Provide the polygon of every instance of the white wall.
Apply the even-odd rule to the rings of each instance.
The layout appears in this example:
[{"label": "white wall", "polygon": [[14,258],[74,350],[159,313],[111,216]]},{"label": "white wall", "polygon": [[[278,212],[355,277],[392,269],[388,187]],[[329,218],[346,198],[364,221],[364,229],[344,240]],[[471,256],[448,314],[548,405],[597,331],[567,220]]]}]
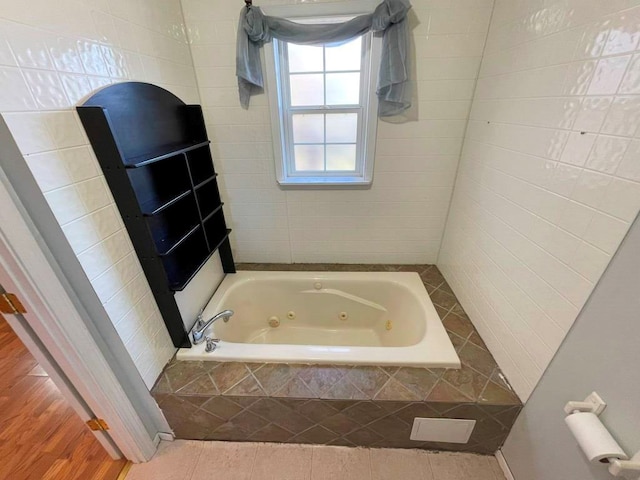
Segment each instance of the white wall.
[{"label": "white wall", "polygon": [[[235,71],[235,31],[242,2],[225,0],[182,0],[183,9],[190,37],[198,82],[216,165],[221,175],[221,191],[225,204],[225,213],[233,229],[232,240],[237,260],[262,262],[435,263],[440,245],[472,95],[494,0],[414,0],[411,17],[416,54],[417,73],[416,120],[402,124],[379,123],[373,187],[369,190],[280,190],[276,184],[267,96],[254,97],[249,111],[242,110],[238,105]],[[262,6],[302,1],[260,0]]]},{"label": "white wall", "polygon": [[497,0],[473,105],[442,250],[438,264],[519,396],[527,399],[627,231],[640,206],[640,50],[640,8],[637,1],[566,0]]},{"label": "white wall", "polygon": [[36,179],[101,301],[147,385],[151,386],[166,363],[175,351],[98,164],[90,148],[73,107],[93,90],[108,84],[128,80],[149,81],[168,89],[187,102],[199,103],[194,72],[186,39],[179,0],[31,0],[27,2],[0,0],[0,110]]},{"label": "white wall", "polygon": [[640,221],[636,220],[624,241],[526,405],[516,422],[503,448],[505,459],[517,480],[559,479],[566,480],[611,480],[605,465],[592,466],[588,463],[564,422],[563,405],[569,400],[582,400],[592,391],[597,391],[608,405],[600,418],[630,457],[640,450],[640,431],[637,426],[640,415],[640,384],[637,380],[640,352],[637,345],[640,334],[638,285],[640,285]]}]

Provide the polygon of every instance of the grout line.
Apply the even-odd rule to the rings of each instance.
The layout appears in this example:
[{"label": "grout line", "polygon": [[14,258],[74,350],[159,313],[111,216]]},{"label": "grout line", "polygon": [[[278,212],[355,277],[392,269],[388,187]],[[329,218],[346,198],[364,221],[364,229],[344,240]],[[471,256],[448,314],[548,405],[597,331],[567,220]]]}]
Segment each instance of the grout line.
[{"label": "grout line", "polygon": [[192,480],[194,477],[196,473],[198,464],[199,464],[201,458],[204,453],[204,442],[198,442],[199,450],[197,457],[193,463],[192,462],[193,469],[187,480]]},{"label": "grout line", "polygon": [[[629,135],[601,132],[605,122],[597,131],[584,130],[575,128],[575,118],[571,126],[553,126],[540,124],[526,123],[521,123],[513,121],[505,121],[493,120],[485,118],[470,118],[468,121],[478,123],[488,123],[492,125],[512,125],[518,127],[524,127],[537,130],[553,130],[554,132],[575,133],[582,133],[592,135],[599,135],[621,139],[629,139],[633,140],[633,134]],[[623,97],[636,98],[638,94],[630,94],[618,95],[614,93],[606,95],[575,95],[571,96],[559,95],[549,95],[542,97],[518,97],[492,98],[480,99],[479,102],[489,103],[504,102],[515,102],[519,100],[555,100],[559,99],[572,100],[587,100],[591,98],[613,97],[618,98]],[[534,157],[549,160],[549,157],[543,157],[534,153],[523,152],[505,147],[501,147],[506,150],[510,150],[530,157]],[[500,145],[492,143],[488,143],[488,145],[500,146]],[[577,166],[575,164],[569,163],[567,165]],[[439,138],[450,138],[448,137],[436,137]],[[605,119],[609,114],[608,110]]]},{"label": "grout line", "polygon": [[284,195],[284,201],[286,212],[286,225],[288,236],[289,250],[288,255],[289,259],[289,263],[291,264],[295,263],[293,244],[294,240],[293,239],[292,229],[290,225],[290,218],[291,218],[289,206],[289,192],[285,190]]},{"label": "grout line", "polygon": [[396,373],[400,371],[400,369],[399,369],[392,375],[391,375],[380,367],[378,367],[380,371],[384,372],[389,378],[385,381],[383,385],[372,395],[372,401],[376,398],[379,393],[391,382]]},{"label": "grout line", "polygon": [[429,451],[425,451],[426,455],[426,462],[429,475],[427,477],[429,478],[426,480],[434,479],[436,478],[433,472],[433,470],[431,464],[431,454]]},{"label": "grout line", "polygon": [[[250,370],[247,365],[243,363],[243,365],[246,371],[247,371],[247,375],[243,376],[240,380],[230,386],[225,390],[223,392],[219,387],[218,390],[219,390],[221,394],[223,394],[231,390],[244,381],[249,377],[253,377]],[[243,396],[241,395],[236,395],[239,396]]]},{"label": "grout line", "polygon": [[249,480],[252,480],[253,478],[253,474],[255,467],[258,450],[260,447],[260,443],[257,443],[255,447],[253,460],[252,461],[251,468],[249,474]]}]

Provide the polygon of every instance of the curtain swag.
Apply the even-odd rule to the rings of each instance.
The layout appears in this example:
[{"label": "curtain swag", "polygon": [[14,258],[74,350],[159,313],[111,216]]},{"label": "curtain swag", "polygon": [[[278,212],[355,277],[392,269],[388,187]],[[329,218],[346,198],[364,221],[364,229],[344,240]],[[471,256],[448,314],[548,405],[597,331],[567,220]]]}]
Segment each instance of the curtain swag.
[{"label": "curtain swag", "polygon": [[240,16],[237,41],[236,64],[236,73],[238,80],[240,102],[243,108],[248,109],[251,95],[261,92],[264,84],[260,55],[260,48],[274,38],[293,43],[305,45],[343,42],[369,32],[383,32],[383,42],[381,60],[376,94],[379,100],[379,117],[397,115],[411,106],[411,89],[409,75],[409,34],[406,16],[411,6],[408,0],[383,0],[372,13],[359,16],[343,23],[333,24],[300,24],[283,18],[267,16],[256,6],[243,7]]}]

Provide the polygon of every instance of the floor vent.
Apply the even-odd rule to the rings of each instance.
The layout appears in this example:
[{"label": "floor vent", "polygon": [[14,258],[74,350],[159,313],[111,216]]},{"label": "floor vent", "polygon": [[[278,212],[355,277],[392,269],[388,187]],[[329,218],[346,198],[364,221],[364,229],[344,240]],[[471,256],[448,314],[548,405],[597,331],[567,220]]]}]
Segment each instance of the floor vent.
[{"label": "floor vent", "polygon": [[420,418],[415,418],[410,438],[411,440],[420,441],[440,442],[451,443],[467,443],[472,433],[477,420],[461,419]]}]

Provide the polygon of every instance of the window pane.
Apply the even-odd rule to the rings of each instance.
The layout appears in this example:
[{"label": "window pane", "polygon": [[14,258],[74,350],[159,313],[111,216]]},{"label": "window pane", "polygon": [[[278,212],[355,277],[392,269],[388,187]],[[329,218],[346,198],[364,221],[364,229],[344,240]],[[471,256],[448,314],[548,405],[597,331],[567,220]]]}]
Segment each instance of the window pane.
[{"label": "window pane", "polygon": [[358,114],[354,113],[350,113],[348,114],[333,114],[327,115],[326,124],[326,141],[330,143],[353,143],[357,141],[357,130]]},{"label": "window pane", "polygon": [[340,105],[359,104],[360,73],[335,73],[326,75],[327,87],[326,85],[327,94],[326,105]]},{"label": "window pane", "polygon": [[361,70],[362,44],[362,36],[356,39],[342,45],[333,47],[331,46],[326,46],[326,71],[334,71],[357,70]]},{"label": "window pane", "polygon": [[293,73],[298,72],[320,72],[324,70],[323,65],[323,48],[315,46],[306,46],[289,43],[287,46],[289,61],[289,72]]},{"label": "window pane", "polygon": [[294,163],[296,171],[324,171],[324,145],[295,145],[294,148],[295,161]]},{"label": "window pane", "polygon": [[291,106],[304,106],[323,105],[324,101],[323,74],[295,74],[290,76],[291,102]]},{"label": "window pane", "polygon": [[356,168],[356,144],[352,145],[326,145],[327,165],[327,170],[340,171],[354,171]]},{"label": "window pane", "polygon": [[320,114],[296,114],[292,116],[293,132],[293,143],[324,143],[324,115]]}]

